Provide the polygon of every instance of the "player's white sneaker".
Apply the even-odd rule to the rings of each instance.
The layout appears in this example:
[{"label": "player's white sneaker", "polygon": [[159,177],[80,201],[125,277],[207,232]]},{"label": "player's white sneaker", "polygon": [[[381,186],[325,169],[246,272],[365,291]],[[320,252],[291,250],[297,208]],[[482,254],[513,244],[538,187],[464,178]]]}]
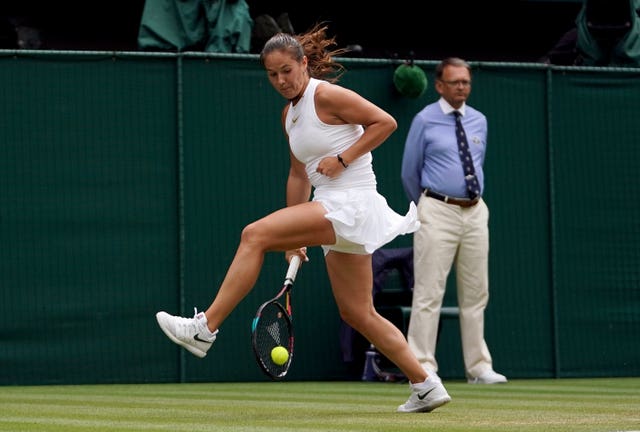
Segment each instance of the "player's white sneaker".
[{"label": "player's white sneaker", "polygon": [[429,377],[433,378],[434,381],[442,383],[442,381],[438,374],[433,370],[429,368],[423,366],[423,368]]},{"label": "player's white sneaker", "polygon": [[201,358],[205,357],[207,352],[211,347],[216,338],[218,331],[211,333],[207,326],[207,320],[203,312],[198,313],[196,308],[194,310],[195,314],[193,318],[185,318],[171,315],[163,311],[157,313],[156,318],[159,325],[163,332],[175,343],[183,347],[195,355]]},{"label": "player's white sneaker", "polygon": [[425,412],[430,412],[439,407],[451,401],[451,398],[441,382],[430,376],[425,382],[418,384],[410,384],[412,394],[406,402],[398,407],[397,411],[402,413]]}]

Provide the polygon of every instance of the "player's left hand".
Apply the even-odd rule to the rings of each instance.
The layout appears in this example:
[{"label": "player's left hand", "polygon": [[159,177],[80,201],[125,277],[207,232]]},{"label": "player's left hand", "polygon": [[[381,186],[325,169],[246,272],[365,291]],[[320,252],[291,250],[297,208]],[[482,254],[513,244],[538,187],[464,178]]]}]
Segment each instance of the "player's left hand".
[{"label": "player's left hand", "polygon": [[330,178],[334,178],[341,174],[345,168],[340,162],[337,157],[333,156],[334,157],[326,157],[321,160],[318,165],[315,171]]}]

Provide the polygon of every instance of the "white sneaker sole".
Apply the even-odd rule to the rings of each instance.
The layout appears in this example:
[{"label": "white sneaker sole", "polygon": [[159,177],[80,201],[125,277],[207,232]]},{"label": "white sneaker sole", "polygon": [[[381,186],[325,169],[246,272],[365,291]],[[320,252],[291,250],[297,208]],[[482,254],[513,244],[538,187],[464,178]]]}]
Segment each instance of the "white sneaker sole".
[{"label": "white sneaker sole", "polygon": [[199,349],[176,338],[170,331],[167,327],[167,317],[171,317],[168,313],[164,312],[158,312],[156,315],[157,322],[161,329],[168,338],[172,341],[178,345],[182,346],[194,355],[200,358],[204,358],[206,356],[206,352]]},{"label": "white sneaker sole", "polygon": [[407,410],[401,407],[398,408],[398,412],[405,413],[413,413],[430,412],[446,404],[451,401],[451,397],[447,395],[442,397],[438,399],[433,400],[429,405],[422,406]]}]

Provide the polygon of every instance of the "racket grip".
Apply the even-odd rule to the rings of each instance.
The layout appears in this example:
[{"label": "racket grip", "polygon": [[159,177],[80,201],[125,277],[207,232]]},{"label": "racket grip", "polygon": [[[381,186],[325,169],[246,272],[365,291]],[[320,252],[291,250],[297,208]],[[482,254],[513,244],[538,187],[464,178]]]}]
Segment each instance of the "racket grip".
[{"label": "racket grip", "polygon": [[291,259],[289,265],[288,270],[286,274],[285,281],[290,281],[292,284],[295,279],[298,269],[300,265],[301,261],[300,257],[298,255],[294,255]]}]

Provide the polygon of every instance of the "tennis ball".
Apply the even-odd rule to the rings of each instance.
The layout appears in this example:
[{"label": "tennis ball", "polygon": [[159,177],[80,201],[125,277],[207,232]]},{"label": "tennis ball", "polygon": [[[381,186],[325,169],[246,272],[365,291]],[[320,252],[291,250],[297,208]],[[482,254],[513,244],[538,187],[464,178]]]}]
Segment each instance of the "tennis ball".
[{"label": "tennis ball", "polygon": [[285,364],[289,358],[289,354],[287,350],[282,346],[277,346],[272,349],[271,354],[272,361],[276,364],[281,366]]}]

